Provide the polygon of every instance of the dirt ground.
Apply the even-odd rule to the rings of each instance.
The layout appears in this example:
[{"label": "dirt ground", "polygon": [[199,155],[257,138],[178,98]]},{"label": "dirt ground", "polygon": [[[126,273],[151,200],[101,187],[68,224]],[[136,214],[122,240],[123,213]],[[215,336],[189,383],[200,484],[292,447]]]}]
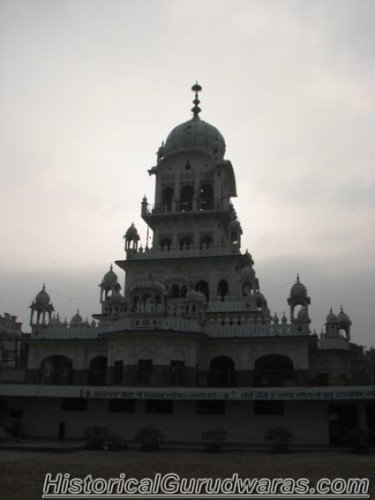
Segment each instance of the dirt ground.
[{"label": "dirt ground", "polygon": [[149,453],[132,450],[119,452],[79,451],[68,453],[28,452],[1,450],[0,455],[0,499],[21,500],[41,500],[43,482],[46,471],[54,474],[59,472],[68,473],[72,476],[84,477],[90,473],[94,477],[115,477],[122,473],[136,478],[151,477],[156,473],[176,472],[183,477],[229,477],[236,471],[241,477],[290,478],[306,477],[314,481],[324,477],[333,478],[364,477],[369,478],[371,485],[371,498],[375,498],[375,454],[365,455],[356,455],[345,452],[293,452],[282,455],[276,455],[265,451],[243,452],[225,452],[221,454],[211,454],[195,451],[164,451]]}]

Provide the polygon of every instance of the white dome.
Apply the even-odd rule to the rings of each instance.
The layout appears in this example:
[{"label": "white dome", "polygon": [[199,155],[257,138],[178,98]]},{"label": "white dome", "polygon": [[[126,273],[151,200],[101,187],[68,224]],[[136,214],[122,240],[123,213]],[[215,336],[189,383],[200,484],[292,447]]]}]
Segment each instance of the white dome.
[{"label": "white dome", "polygon": [[111,289],[114,288],[118,281],[118,276],[114,273],[112,265],[111,265],[109,271],[104,275],[101,286],[102,286],[107,289]]},{"label": "white dome", "polygon": [[337,324],[338,322],[338,318],[333,312],[331,307],[329,314],[328,312],[328,314],[326,318],[326,323],[329,324]]},{"label": "white dome", "polygon": [[249,266],[245,266],[247,267],[242,268],[240,272],[240,276],[241,280],[248,279],[252,280],[255,276],[255,272],[253,268]]},{"label": "white dome", "polygon": [[193,118],[175,127],[168,136],[164,148],[164,157],[179,151],[188,151],[201,150],[207,152],[220,158],[224,157],[226,145],[223,136],[215,127],[208,123],[201,120],[198,116],[194,116]]},{"label": "white dome", "polygon": [[35,301],[36,303],[44,306],[48,306],[50,302],[50,298],[49,294],[45,291],[45,284],[44,284],[42,289],[36,296]]},{"label": "white dome", "polygon": [[189,290],[186,295],[186,299],[192,301],[205,302],[206,300],[206,296],[201,292],[194,290]]}]

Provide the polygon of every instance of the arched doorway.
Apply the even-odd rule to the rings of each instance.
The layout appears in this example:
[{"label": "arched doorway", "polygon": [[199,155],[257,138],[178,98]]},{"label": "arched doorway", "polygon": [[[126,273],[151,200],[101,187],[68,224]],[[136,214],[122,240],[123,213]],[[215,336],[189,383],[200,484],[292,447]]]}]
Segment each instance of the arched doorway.
[{"label": "arched doorway", "polygon": [[218,284],[218,288],[217,293],[221,300],[224,301],[229,292],[228,282],[224,279],[221,279]]},{"label": "arched doorway", "polygon": [[181,211],[192,211],[193,207],[193,203],[194,189],[192,186],[188,185],[182,187],[181,191],[180,198]]},{"label": "arched doorway", "polygon": [[199,280],[201,281],[198,281],[195,287],[195,290],[200,292],[204,294],[206,296],[207,302],[209,299],[209,287],[207,282],[203,280]]},{"label": "arched doorway", "polygon": [[165,187],[162,193],[162,208],[163,212],[171,212],[172,210],[172,203],[174,192],[172,187]]},{"label": "arched doorway", "polygon": [[212,210],[213,208],[213,188],[210,184],[206,184],[201,187],[200,192],[200,209],[203,210]]},{"label": "arched doorway", "polygon": [[224,355],[220,355],[212,359],[210,363],[209,370],[209,383],[211,387],[236,387],[237,382],[236,377],[235,365],[233,359],[229,357]]},{"label": "arched doorway", "polygon": [[89,367],[88,374],[88,385],[98,385],[98,386],[107,384],[106,383],[107,359],[105,356],[97,356],[91,360]]},{"label": "arched doorway", "polygon": [[73,374],[72,361],[68,357],[61,355],[53,355],[43,359],[40,366],[40,376],[41,384],[52,385],[71,385],[73,381]]}]

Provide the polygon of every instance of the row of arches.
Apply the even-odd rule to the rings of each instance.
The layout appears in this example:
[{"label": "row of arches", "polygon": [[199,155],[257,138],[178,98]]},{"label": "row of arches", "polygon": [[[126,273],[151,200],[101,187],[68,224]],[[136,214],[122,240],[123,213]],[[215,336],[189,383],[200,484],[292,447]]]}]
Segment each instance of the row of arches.
[{"label": "row of arches", "polygon": [[[257,387],[275,387],[295,385],[295,374],[292,360],[288,356],[277,354],[268,354],[257,359],[254,366],[253,385]],[[212,359],[209,366],[208,379],[209,385],[213,387],[237,387],[237,373],[233,359],[223,354]]]},{"label": "row of arches", "polygon": [[[213,186],[208,183],[201,185],[197,194],[198,205],[198,209],[203,210],[210,210],[214,208],[214,193]],[[192,211],[194,207],[193,204],[195,193],[194,187],[191,185],[185,185],[180,188],[179,199],[176,199],[178,207],[180,211]],[[162,207],[164,212],[171,212],[173,208],[173,202],[175,199],[175,190],[169,186],[163,189],[162,194]]]},{"label": "row of arches", "polygon": [[[257,387],[275,387],[286,386],[295,384],[295,375],[293,361],[287,356],[279,354],[268,354],[260,357],[256,360],[254,366],[253,385]],[[71,360],[67,356],[61,355],[52,355],[43,359],[40,366],[40,383],[48,385],[69,385],[73,384],[73,365]],[[209,363],[208,380],[208,385],[215,387],[235,387],[238,383],[238,375],[234,361],[231,357],[224,355],[220,355],[213,358]],[[107,379],[107,357],[101,355],[95,357],[90,361],[89,368],[87,372],[87,384],[94,386],[106,385]]]},{"label": "row of arches", "polygon": [[[73,365],[71,360],[67,356],[61,355],[52,355],[43,359],[40,366],[40,383],[47,385],[69,385],[73,384]],[[107,358],[104,356],[96,356],[90,362],[87,374],[87,385],[106,385]]]},{"label": "row of arches", "polygon": [[[179,239],[178,244],[180,250],[189,250],[194,244],[193,237],[184,235]],[[199,243],[199,248],[201,249],[210,248],[213,244],[213,240],[211,236],[206,235],[201,237]],[[168,237],[163,237],[160,241],[160,249],[169,251],[172,246],[172,238]]]},{"label": "row of arches", "polygon": [[[171,298],[185,298],[187,291],[187,286],[174,283],[169,289],[169,293]],[[227,280],[223,279],[218,282],[217,294],[223,302],[229,293],[229,286]],[[208,283],[204,280],[199,280],[196,284],[194,288],[197,291],[203,293],[208,302],[210,296],[210,292]]]}]

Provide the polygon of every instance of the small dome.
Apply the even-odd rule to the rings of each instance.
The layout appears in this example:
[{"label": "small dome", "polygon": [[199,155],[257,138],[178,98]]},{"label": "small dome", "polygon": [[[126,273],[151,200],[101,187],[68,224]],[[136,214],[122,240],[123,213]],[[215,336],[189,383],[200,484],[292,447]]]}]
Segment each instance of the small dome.
[{"label": "small dome", "polygon": [[305,286],[300,282],[299,274],[297,274],[297,278],[296,282],[292,287],[290,291],[290,296],[293,297],[306,297],[307,295],[307,290]]},{"label": "small dome", "polygon": [[242,230],[241,225],[238,219],[234,219],[229,223],[228,227],[228,231],[230,231],[239,230],[241,233],[242,235]]},{"label": "small dome", "polygon": [[333,312],[331,307],[330,310],[326,318],[326,323],[329,324],[337,324],[338,322],[338,318]]},{"label": "small dome", "polygon": [[36,295],[35,302],[43,306],[48,306],[50,302],[50,298],[49,294],[45,291],[45,284],[43,284],[43,287],[41,291]]},{"label": "small dome", "polygon": [[339,313],[337,316],[338,322],[342,325],[346,325],[350,326],[351,325],[351,321],[349,316],[345,313],[342,307],[341,308]]},{"label": "small dome", "polygon": [[247,267],[242,268],[240,272],[240,279],[243,280],[247,279],[251,280],[251,279],[255,278],[255,272],[253,268],[249,266],[245,266]]},{"label": "small dome", "polygon": [[135,292],[137,290],[152,290],[157,292],[161,294],[161,295],[165,295],[168,293],[164,284],[158,281],[151,280],[147,280],[139,283],[132,288],[131,293]]},{"label": "small dome", "polygon": [[281,322],[284,324],[288,323],[287,322],[287,318],[284,311],[281,319]]},{"label": "small dome", "polygon": [[299,311],[297,315],[297,320],[300,321],[308,321],[309,319],[308,313],[306,308],[304,307],[302,307]]},{"label": "small dome", "polygon": [[262,294],[259,290],[255,292],[254,297],[257,302],[261,302],[262,304],[266,304],[267,302],[263,294]]},{"label": "small dome", "polygon": [[175,127],[170,133],[167,138],[164,149],[164,157],[179,151],[191,151],[198,150],[205,151],[222,159],[224,156],[226,146],[222,134],[213,126],[202,120],[198,116],[194,116],[193,118]]},{"label": "small dome", "polygon": [[188,279],[184,274],[180,273],[174,273],[169,275],[164,279],[164,283],[183,283],[187,284],[189,280]]},{"label": "small dome", "polygon": [[79,311],[77,308],[77,313],[72,317],[70,322],[70,326],[77,326],[81,324],[82,322],[82,317],[79,313]]},{"label": "small dome", "polygon": [[201,302],[205,302],[206,300],[206,296],[201,292],[194,290],[189,290],[186,295],[186,299],[190,301]]},{"label": "small dome", "polygon": [[126,238],[124,239],[130,240],[139,241],[140,238],[137,230],[133,222],[130,227],[127,230],[124,236]]},{"label": "small dome", "polygon": [[117,275],[113,272],[113,268],[111,264],[109,271],[104,275],[101,285],[101,286],[107,289],[111,289],[115,287],[118,283],[118,279]]}]

